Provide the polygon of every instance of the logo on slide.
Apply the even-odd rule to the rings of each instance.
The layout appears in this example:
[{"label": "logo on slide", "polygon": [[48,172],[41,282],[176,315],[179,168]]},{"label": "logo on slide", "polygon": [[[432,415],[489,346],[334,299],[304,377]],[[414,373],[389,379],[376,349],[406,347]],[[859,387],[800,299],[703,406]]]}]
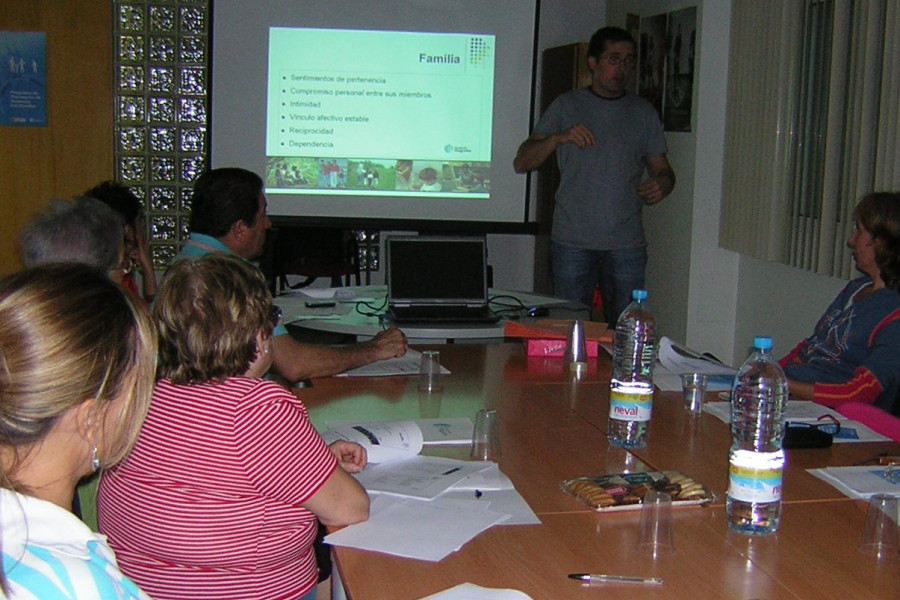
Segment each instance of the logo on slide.
[{"label": "logo on slide", "polygon": [[448,154],[453,153],[470,153],[472,152],[471,148],[462,146],[454,146],[451,144],[446,144],[444,147],[444,152]]},{"label": "logo on slide", "polygon": [[468,61],[470,66],[485,66],[486,61],[488,61],[492,54],[492,49],[486,39],[481,37],[473,37],[469,39],[469,54]]}]

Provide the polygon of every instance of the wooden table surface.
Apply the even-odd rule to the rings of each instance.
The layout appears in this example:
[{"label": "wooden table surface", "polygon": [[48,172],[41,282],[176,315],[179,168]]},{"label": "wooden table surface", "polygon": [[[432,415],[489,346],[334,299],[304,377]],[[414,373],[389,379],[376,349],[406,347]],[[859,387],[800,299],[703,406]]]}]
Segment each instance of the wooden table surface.
[{"label": "wooden table surface", "polygon": [[[628,451],[608,445],[606,435],[608,405],[609,358],[591,359],[587,374],[576,380],[559,359],[527,359],[520,344],[469,345],[428,346],[441,351],[441,363],[450,370],[439,398],[418,392],[413,377],[316,379],[312,388],[297,389],[320,430],[330,421],[470,417],[482,406],[500,411],[502,456],[498,464],[541,520],[541,526],[494,526],[440,562],[434,563],[339,547],[333,553],[350,600],[415,600],[464,582],[521,590],[536,600],[624,597],[631,599],[885,599],[900,599],[900,561],[881,562],[857,552],[867,506],[806,473],[807,468],[853,464],[882,452],[900,454],[900,443],[837,444],[826,450],[788,450],[781,528],[772,536],[750,537],[730,532],[726,526],[724,506],[730,433],[728,426],[710,414],[690,418],[682,409],[681,394],[656,392],[648,447]],[[654,559],[635,550],[640,512],[596,513],[559,491],[564,479],[609,473],[677,469],[705,484],[718,498],[708,506],[675,509],[675,555]],[[566,577],[571,571],[664,577],[663,586],[632,584],[582,584]],[[441,455],[465,458],[467,448],[444,448],[433,450]]]}]

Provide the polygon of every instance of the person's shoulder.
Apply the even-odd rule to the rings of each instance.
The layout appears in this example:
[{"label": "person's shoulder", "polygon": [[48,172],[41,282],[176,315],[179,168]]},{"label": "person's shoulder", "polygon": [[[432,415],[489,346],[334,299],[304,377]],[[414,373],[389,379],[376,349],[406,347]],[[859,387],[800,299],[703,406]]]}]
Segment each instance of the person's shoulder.
[{"label": "person's shoulder", "polygon": [[288,398],[293,398],[292,394],[283,387],[269,380],[240,376],[233,376],[220,380],[212,380],[196,383],[174,383],[169,379],[160,379],[155,385],[153,394],[155,403],[164,404],[182,404],[188,399],[193,406],[203,404],[220,408],[227,406],[237,408],[262,396],[273,396],[279,394]]},{"label": "person's shoulder", "polygon": [[620,100],[624,100],[623,104],[627,105],[630,109],[637,111],[642,115],[651,116],[658,119],[659,115],[655,107],[646,99],[636,94],[629,92]]},{"label": "person's shoulder", "polygon": [[[885,287],[877,291],[877,296],[882,303],[893,311],[897,311],[900,312],[900,292],[891,288]],[[900,318],[900,314],[899,313],[896,317]]]},{"label": "person's shoulder", "polygon": [[301,402],[288,390],[283,386],[269,379],[246,377],[230,377],[225,383],[240,391],[242,398],[240,405],[240,409],[246,409],[279,403],[285,403],[297,406],[302,406]]},{"label": "person's shoulder", "polygon": [[562,93],[554,99],[549,108],[560,107],[569,106],[591,100],[594,96],[588,87],[579,87]]}]

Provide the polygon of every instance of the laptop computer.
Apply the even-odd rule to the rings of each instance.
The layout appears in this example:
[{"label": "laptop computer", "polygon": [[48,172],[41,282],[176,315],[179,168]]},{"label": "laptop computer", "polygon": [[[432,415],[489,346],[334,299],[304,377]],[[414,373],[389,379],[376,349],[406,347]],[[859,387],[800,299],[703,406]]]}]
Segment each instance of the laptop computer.
[{"label": "laptop computer", "polygon": [[500,319],[489,310],[488,303],[486,240],[482,237],[420,236],[389,236],[386,240],[388,303],[389,315],[398,323],[433,323],[437,322],[480,323],[496,322]]}]

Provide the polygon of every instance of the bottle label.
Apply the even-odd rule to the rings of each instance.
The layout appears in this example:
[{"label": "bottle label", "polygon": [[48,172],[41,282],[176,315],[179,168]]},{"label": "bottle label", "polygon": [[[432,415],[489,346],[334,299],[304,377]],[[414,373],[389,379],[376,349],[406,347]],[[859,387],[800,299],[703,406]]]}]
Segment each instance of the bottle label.
[{"label": "bottle label", "polygon": [[755,468],[751,466],[742,466],[731,463],[729,467],[729,485],[727,493],[733,499],[745,502],[753,502],[766,503],[780,501],[782,492],[783,467]]},{"label": "bottle label", "polygon": [[651,417],[652,403],[653,394],[651,390],[645,393],[635,392],[626,392],[611,390],[610,395],[610,418],[626,421],[635,421],[640,422],[649,421]]}]

